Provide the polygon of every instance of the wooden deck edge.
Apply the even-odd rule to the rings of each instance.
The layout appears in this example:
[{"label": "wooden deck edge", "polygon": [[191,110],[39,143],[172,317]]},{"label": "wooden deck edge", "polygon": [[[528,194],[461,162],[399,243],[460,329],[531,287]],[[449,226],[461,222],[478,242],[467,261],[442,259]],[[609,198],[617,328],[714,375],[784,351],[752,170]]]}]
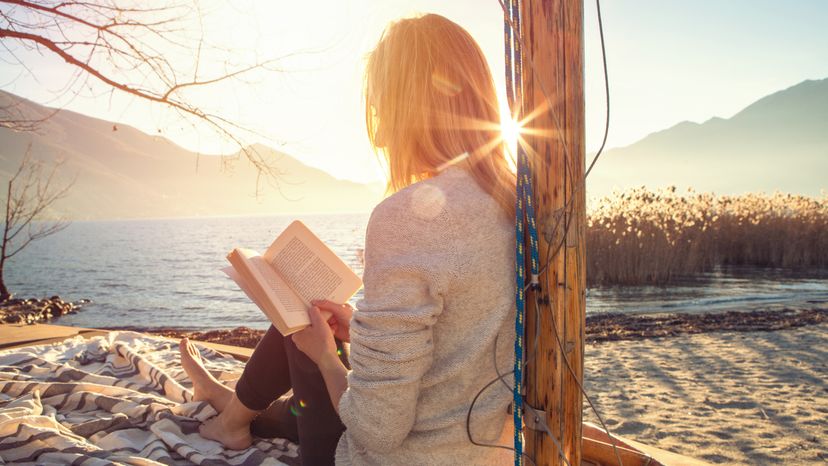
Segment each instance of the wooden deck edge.
[{"label": "wooden deck edge", "polygon": [[102,334],[100,330],[79,327],[58,326],[45,324],[36,324],[32,325],[22,324],[4,324],[0,326],[0,350],[11,349],[26,346],[59,342],[69,338],[92,333],[97,333]]},{"label": "wooden deck edge", "polygon": [[[88,339],[98,336],[104,336],[113,331],[90,328],[64,326],[48,324],[5,324],[0,326],[0,351],[30,346],[35,346],[58,343],[74,337],[81,336]],[[212,349],[241,361],[246,361],[250,359],[253,349],[215,343],[192,340],[195,344]],[[172,337],[167,340],[175,341]],[[167,338],[158,336],[158,338]]]},{"label": "wooden deck edge", "polygon": [[619,464],[618,457],[621,459],[621,463],[625,466],[657,466],[657,462],[650,455],[634,449],[630,449],[618,444],[614,446],[610,444],[584,436],[582,440],[582,453],[583,461],[588,464],[601,465],[615,465]]},{"label": "wooden deck edge", "polygon": [[636,449],[649,455],[665,466],[712,466],[711,463],[689,457],[645,444],[629,439],[618,437]]},{"label": "wooden deck edge", "polygon": [[94,330],[88,330],[90,331],[80,332],[74,335],[54,337],[42,339],[16,342],[14,344],[6,345],[0,345],[0,350],[4,350],[20,348],[30,346],[35,346],[49,344],[60,343],[66,340],[77,336],[81,336],[88,339],[97,336],[104,336],[109,332]]},{"label": "wooden deck edge", "polygon": [[[635,451],[641,457],[637,458],[630,455],[630,465],[640,464],[653,466],[659,464],[666,466],[711,466],[710,463],[655,447],[613,434],[612,438],[619,449],[624,465],[628,466],[626,450]],[[612,441],[605,431],[591,423],[583,422],[583,442],[584,460],[591,460],[587,454],[589,448],[592,453],[592,460],[602,465],[616,465],[618,462],[612,447]],[[646,462],[648,457],[655,461]],[[636,462],[640,460],[644,462]]]}]

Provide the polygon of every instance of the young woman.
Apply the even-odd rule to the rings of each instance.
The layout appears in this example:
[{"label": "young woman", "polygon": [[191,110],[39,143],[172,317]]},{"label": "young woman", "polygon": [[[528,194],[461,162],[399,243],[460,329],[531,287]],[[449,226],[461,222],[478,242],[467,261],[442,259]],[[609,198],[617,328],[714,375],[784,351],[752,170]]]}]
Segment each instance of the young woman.
[{"label": "young woman", "polygon": [[[463,28],[443,17],[431,14],[390,24],[369,58],[365,75],[366,119],[369,138],[387,163],[390,196],[374,209],[367,228],[365,248],[364,297],[355,308],[318,301],[309,312],[313,325],[289,337],[283,337],[272,327],[260,342],[233,392],[206,373],[191,342],[182,340],[182,363],[193,381],[196,398],[208,401],[221,413],[200,428],[203,435],[236,450],[251,445],[251,422],[256,430],[268,422],[269,434],[299,441],[303,464],[364,464],[505,464],[513,460],[511,450],[476,446],[469,437],[478,443],[512,445],[510,389],[502,383],[486,384],[511,368],[514,351],[514,177],[504,153],[497,99],[491,74],[480,48]],[[473,408],[467,433],[467,413],[475,396],[482,391]],[[343,342],[350,342],[350,354],[342,354]],[[321,309],[333,313],[327,322],[320,314]]]}]

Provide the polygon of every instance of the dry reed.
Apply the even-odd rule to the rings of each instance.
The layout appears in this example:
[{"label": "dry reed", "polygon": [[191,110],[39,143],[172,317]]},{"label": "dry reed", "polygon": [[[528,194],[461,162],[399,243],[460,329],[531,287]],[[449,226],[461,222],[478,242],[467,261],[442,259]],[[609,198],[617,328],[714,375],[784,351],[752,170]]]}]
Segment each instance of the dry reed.
[{"label": "dry reed", "polygon": [[587,276],[589,285],[620,285],[665,284],[676,279],[711,271],[719,267],[744,266],[803,269],[828,267],[828,196],[817,198],[788,194],[751,194],[736,196],[721,196],[689,190],[685,193],[679,193],[673,187],[657,191],[639,188],[602,199],[589,211],[587,227]]}]

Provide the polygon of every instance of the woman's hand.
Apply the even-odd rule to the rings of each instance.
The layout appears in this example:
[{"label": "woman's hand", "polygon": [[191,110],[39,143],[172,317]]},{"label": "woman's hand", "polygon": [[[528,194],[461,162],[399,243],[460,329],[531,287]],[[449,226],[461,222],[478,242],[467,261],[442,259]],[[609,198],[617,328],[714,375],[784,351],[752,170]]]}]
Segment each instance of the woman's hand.
[{"label": "woman's hand", "polygon": [[333,332],[331,327],[322,315],[320,308],[315,305],[308,311],[312,325],[290,336],[299,349],[309,357],[319,368],[329,394],[333,407],[338,412],[338,406],[341,398],[348,386],[347,378],[348,370],[339,358]]},{"label": "woman's hand", "polygon": [[321,310],[330,312],[331,316],[327,321],[335,337],[341,341],[346,342],[350,342],[350,337],[349,332],[351,319],[354,311],[350,304],[337,304],[327,300],[315,300],[311,302]]},{"label": "woman's hand", "polygon": [[298,332],[291,335],[292,340],[300,350],[322,369],[324,365],[331,363],[331,358],[338,361],[337,348],[334,338],[334,334],[330,326],[321,314],[319,307],[313,306],[308,312],[311,321],[311,325]]}]

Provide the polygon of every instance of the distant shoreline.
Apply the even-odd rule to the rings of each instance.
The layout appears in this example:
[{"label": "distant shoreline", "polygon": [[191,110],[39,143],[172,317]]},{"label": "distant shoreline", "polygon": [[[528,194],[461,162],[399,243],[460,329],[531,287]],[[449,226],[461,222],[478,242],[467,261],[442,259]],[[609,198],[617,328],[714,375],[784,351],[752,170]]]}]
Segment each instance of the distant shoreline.
[{"label": "distant shoreline", "polygon": [[[759,310],[698,313],[680,313],[640,315],[613,313],[587,316],[585,338],[586,343],[594,344],[625,340],[639,340],[675,336],[679,335],[729,331],[744,332],[781,330],[828,322],[828,306],[806,308],[788,308],[780,310]],[[228,329],[195,330],[172,327],[119,326],[102,328],[108,330],[128,330],[174,338],[188,337],[193,340],[211,342],[250,348],[254,348],[266,330],[239,327]]]}]

